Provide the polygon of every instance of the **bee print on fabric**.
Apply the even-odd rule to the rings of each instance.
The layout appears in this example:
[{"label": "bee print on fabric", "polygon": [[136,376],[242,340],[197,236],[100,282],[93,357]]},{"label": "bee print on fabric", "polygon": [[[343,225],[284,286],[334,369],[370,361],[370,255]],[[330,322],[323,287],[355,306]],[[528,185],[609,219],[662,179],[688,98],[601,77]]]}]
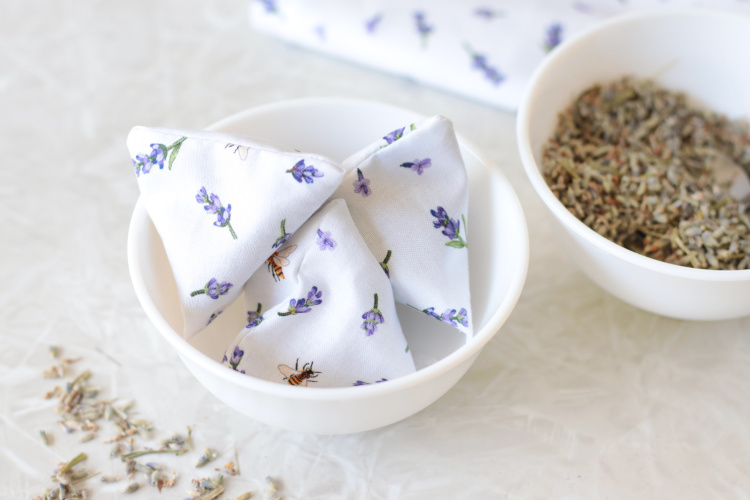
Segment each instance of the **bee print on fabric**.
[{"label": "bee print on fabric", "polygon": [[299,357],[296,361],[294,369],[286,365],[278,365],[279,370],[289,384],[295,386],[306,386],[310,383],[313,383],[317,381],[311,379],[317,378],[321,372],[313,370],[313,362],[305,363],[300,371],[298,367]]},{"label": "bee print on fabric", "polygon": [[288,266],[290,262],[289,263],[288,257],[296,250],[297,246],[296,245],[292,245],[274,252],[267,260],[267,267],[273,278],[277,282],[285,278],[283,271],[283,266]]},{"label": "bee print on fabric", "polygon": [[234,153],[238,155],[242,161],[247,160],[249,151],[249,147],[245,146],[229,143],[225,145],[225,149],[234,148]]}]

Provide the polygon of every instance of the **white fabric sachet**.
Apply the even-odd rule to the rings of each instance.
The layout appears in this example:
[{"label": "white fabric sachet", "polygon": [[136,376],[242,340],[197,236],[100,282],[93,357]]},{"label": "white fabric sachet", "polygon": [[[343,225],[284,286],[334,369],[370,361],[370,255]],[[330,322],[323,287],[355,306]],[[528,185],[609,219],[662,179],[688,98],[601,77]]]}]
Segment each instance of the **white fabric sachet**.
[{"label": "white fabric sachet", "polygon": [[265,267],[258,270],[247,283],[245,291],[248,308],[247,325],[227,348],[222,364],[239,372],[259,378],[286,384],[315,387],[342,387],[383,382],[415,372],[415,366],[396,313],[392,290],[388,278],[358,232],[343,200],[333,200],[325,206],[287,240],[273,249],[268,245],[269,258]]},{"label": "white fabric sachet", "polygon": [[127,142],[143,200],[150,217],[160,235],[175,278],[184,320],[184,336],[189,337],[201,330],[240,294],[244,283],[270,255],[272,245],[279,244],[306,221],[325,201],[341,182],[344,172],[341,166],[319,155],[282,150],[252,139],[208,131],[185,131],[136,127],[129,134]]},{"label": "white fabric sachet", "polygon": [[468,197],[467,175],[451,120],[441,116],[435,116],[414,124],[405,124],[344,161],[348,174],[331,198],[345,199],[358,230],[392,282],[396,301],[415,308],[458,329],[468,336],[472,335],[467,237]]}]

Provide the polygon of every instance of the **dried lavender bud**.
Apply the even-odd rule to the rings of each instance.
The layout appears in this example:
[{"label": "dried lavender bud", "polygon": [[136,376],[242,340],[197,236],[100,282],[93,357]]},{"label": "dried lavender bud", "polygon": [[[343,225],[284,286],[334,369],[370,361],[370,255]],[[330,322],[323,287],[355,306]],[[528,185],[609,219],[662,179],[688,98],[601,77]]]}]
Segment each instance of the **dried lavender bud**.
[{"label": "dried lavender bud", "polygon": [[556,130],[543,149],[542,170],[550,189],[569,211],[597,233],[634,252],[669,263],[698,268],[723,269],[750,269],[750,221],[747,204],[734,197],[748,195],[741,187],[750,171],[750,128],[747,123],[730,122],[726,117],[691,107],[685,95],[664,90],[651,82],[624,78],[607,85],[597,85],[585,90],[571,106],[559,115]]},{"label": "dried lavender bud", "polygon": [[208,448],[204,448],[204,454],[201,456],[196,464],[196,467],[201,467],[212,461],[217,458],[218,454],[216,450]]},{"label": "dried lavender bud", "polygon": [[84,443],[82,442],[87,442],[94,439],[96,436],[96,434],[92,432],[88,432],[90,433],[85,434],[79,438],[79,442]]},{"label": "dried lavender bud", "polygon": [[134,492],[138,490],[139,488],[139,484],[135,482],[129,484],[123,492],[125,494],[129,494]]},{"label": "dried lavender bud", "polygon": [[43,430],[39,430],[40,437],[44,445],[49,446],[51,443],[51,436],[50,436]]}]

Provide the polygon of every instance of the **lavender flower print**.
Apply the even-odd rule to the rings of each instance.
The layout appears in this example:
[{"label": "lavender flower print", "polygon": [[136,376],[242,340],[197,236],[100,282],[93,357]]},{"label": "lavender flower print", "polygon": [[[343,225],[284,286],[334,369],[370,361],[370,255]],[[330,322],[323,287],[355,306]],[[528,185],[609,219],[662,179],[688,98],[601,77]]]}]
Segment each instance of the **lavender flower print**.
[{"label": "lavender flower print", "polygon": [[409,168],[417,172],[418,175],[422,175],[425,169],[431,167],[431,158],[426,158],[421,160],[416,158],[413,162],[405,162],[400,165],[400,167]]},{"label": "lavender flower print", "polygon": [[292,173],[293,177],[300,183],[304,182],[310,184],[314,183],[314,178],[324,177],[323,173],[319,171],[311,165],[305,165],[305,160],[301,159],[290,169],[285,172],[288,173]]},{"label": "lavender flower print", "polygon": [[[405,127],[401,127],[400,129],[397,129],[389,133],[383,137],[387,144],[380,147],[382,148],[390,145],[399,139],[403,137],[405,129]],[[410,131],[416,130],[415,124],[410,124]]]},{"label": "lavender flower print", "polygon": [[390,279],[390,276],[388,262],[390,260],[392,253],[393,252],[389,249],[383,261],[379,263],[381,267],[384,271],[387,277]]},{"label": "lavender flower print", "polygon": [[430,307],[421,311],[432,317],[448,324],[456,328],[459,324],[465,327],[469,327],[468,312],[465,308],[461,308],[458,312],[454,309],[447,309],[441,314],[436,314],[434,307]]},{"label": "lavender flower print", "polygon": [[312,307],[322,303],[322,291],[318,290],[317,286],[313,286],[310,292],[308,293],[307,298],[291,299],[289,304],[288,311],[283,313],[279,312],[278,316],[286,316],[300,314],[309,312]]},{"label": "lavender flower print", "polygon": [[168,162],[168,168],[170,171],[182,144],[188,137],[182,137],[169,146],[158,143],[150,145],[152,151],[148,154],[139,153],[133,161],[133,166],[138,177],[141,173],[148,174],[154,166],[163,169],[167,155],[170,151]]},{"label": "lavender flower print", "polygon": [[256,311],[247,311],[247,324],[245,328],[248,329],[253,328],[257,326],[262,322],[264,318],[261,314],[262,306],[259,302]]},{"label": "lavender flower print", "polygon": [[427,24],[424,12],[418,11],[414,13],[414,19],[416,24],[416,28],[421,38],[422,42],[422,47],[424,50],[427,46],[428,37],[433,31],[434,27]]},{"label": "lavender flower print", "polygon": [[233,283],[225,282],[219,283],[216,278],[211,278],[204,288],[195,291],[190,294],[191,297],[201,294],[206,294],[212,299],[216,300],[221,296],[227,294],[229,290],[233,287]]},{"label": "lavender flower print", "polygon": [[276,0],[259,0],[259,1],[263,6],[264,7],[266,12],[269,13],[276,13],[277,9]]},{"label": "lavender flower print", "polygon": [[389,146],[391,144],[402,137],[405,129],[405,127],[401,128],[393,131],[382,138],[386,140],[386,141]]},{"label": "lavender flower print", "polygon": [[[467,245],[460,234],[460,222],[455,219],[451,219],[443,207],[439,206],[436,210],[430,210],[431,214],[438,220],[433,221],[434,229],[443,228],[442,234],[448,237],[451,241],[444,244],[447,246],[457,248],[465,248]],[[462,218],[465,226],[465,220],[462,214]]]},{"label": "lavender flower print", "polygon": [[382,14],[378,13],[370,19],[366,21],[365,26],[366,30],[369,34],[373,34],[377,28],[382,19]]},{"label": "lavender flower print", "polygon": [[485,20],[490,21],[495,18],[502,17],[503,13],[500,11],[495,11],[489,8],[485,7],[481,7],[474,10],[474,15]]},{"label": "lavender flower print", "polygon": [[357,179],[353,183],[354,189],[354,193],[362,194],[363,198],[369,196],[372,192],[371,188],[369,187],[370,181],[369,179],[365,178],[360,169],[358,167],[357,172]]},{"label": "lavender flower print", "polygon": [[547,27],[545,38],[543,46],[546,52],[549,52],[562,42],[562,34],[563,28],[560,23],[554,23]]},{"label": "lavender flower print", "polygon": [[486,79],[496,86],[502,83],[505,79],[505,75],[504,75],[494,67],[490,66],[485,55],[474,52],[468,44],[465,44],[464,47],[471,57],[473,69],[477,69],[481,71]]},{"label": "lavender flower print", "polygon": [[[238,371],[237,368],[241,360],[244,355],[244,350],[240,349],[239,346],[235,346],[231,358],[227,358],[226,353],[223,358],[222,363],[230,362],[229,363],[234,371]],[[244,369],[239,373],[245,373]]]},{"label": "lavender flower print", "polygon": [[328,231],[324,232],[320,229],[317,229],[317,237],[316,242],[319,246],[323,252],[326,248],[330,248],[331,250],[335,249],[337,245],[336,241],[331,238],[331,233]]},{"label": "lavender flower print", "polygon": [[274,249],[279,247],[282,245],[291,237],[291,233],[286,233],[285,230],[285,220],[284,218],[281,222],[281,237],[277,238],[275,242],[272,246]]},{"label": "lavender flower print", "polygon": [[216,215],[217,219],[213,224],[217,227],[228,227],[233,238],[234,239],[238,239],[230,223],[231,211],[231,204],[228,204],[225,208],[222,204],[218,196],[212,193],[208,195],[205,187],[201,187],[201,188],[196,196],[196,201],[201,204],[205,203],[204,208],[207,214],[212,214]]},{"label": "lavender flower print", "polygon": [[381,312],[378,308],[378,296],[376,292],[374,295],[374,305],[372,309],[364,313],[361,318],[365,320],[360,327],[366,332],[366,336],[372,336],[377,330],[377,326],[385,322]]},{"label": "lavender flower print", "polygon": [[[353,385],[354,386],[371,385],[371,383],[362,381],[361,380],[357,380]],[[380,383],[388,381],[389,380],[385,378],[381,378],[381,379],[376,381],[375,383]]]},{"label": "lavender flower print", "polygon": [[210,325],[219,315],[223,313],[223,310],[219,310],[218,312],[212,313],[207,323],[206,322],[206,326]]}]

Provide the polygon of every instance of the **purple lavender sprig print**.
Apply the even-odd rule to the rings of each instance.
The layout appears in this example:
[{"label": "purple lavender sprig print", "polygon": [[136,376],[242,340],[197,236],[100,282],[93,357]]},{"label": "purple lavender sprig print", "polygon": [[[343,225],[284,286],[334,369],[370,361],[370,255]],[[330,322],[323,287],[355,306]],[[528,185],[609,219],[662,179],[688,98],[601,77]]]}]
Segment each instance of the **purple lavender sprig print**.
[{"label": "purple lavender sprig print", "polygon": [[318,37],[321,42],[325,42],[326,40],[326,30],[324,25],[319,25],[314,28],[314,32]]},{"label": "purple lavender sprig print", "polygon": [[365,178],[363,174],[359,168],[357,168],[357,179],[353,183],[354,189],[354,193],[360,194],[364,197],[369,196],[372,192],[372,191],[369,185],[371,180]]},{"label": "purple lavender sprig print", "polygon": [[337,244],[335,240],[331,236],[330,231],[323,231],[320,229],[318,229],[316,242],[319,246],[320,250],[323,251],[329,248],[332,250],[336,249]]},{"label": "purple lavender sprig print", "polygon": [[261,313],[262,307],[261,303],[258,304],[256,311],[247,311],[247,322],[246,329],[250,329],[255,327],[259,325],[264,319]]},{"label": "purple lavender sprig print", "polygon": [[311,290],[307,295],[307,298],[303,297],[298,299],[291,298],[287,312],[277,314],[280,316],[286,316],[300,314],[309,312],[312,307],[322,303],[322,296],[323,292],[316,287],[318,286],[313,286]]},{"label": "purple lavender sprig print", "polygon": [[141,173],[148,174],[154,166],[163,169],[166,160],[170,171],[182,144],[188,137],[182,137],[169,146],[160,143],[150,144],[151,150],[149,154],[137,153],[136,158],[132,160],[136,175],[140,176]]},{"label": "purple lavender sprig print", "polygon": [[[389,133],[382,138],[386,141],[386,144],[381,146],[381,149],[390,145],[404,136],[405,126],[395,130]],[[416,130],[415,124],[410,124],[410,131]]]},{"label": "purple lavender sprig print", "polygon": [[206,322],[206,326],[210,325],[219,315],[223,313],[223,310],[219,310],[214,313],[211,314],[207,323]]},{"label": "purple lavender sprig print", "polygon": [[217,227],[228,227],[233,238],[236,240],[237,236],[230,223],[231,213],[231,204],[228,204],[225,208],[222,204],[218,196],[212,193],[208,195],[205,187],[201,187],[201,188],[196,196],[196,200],[198,203],[205,204],[204,208],[207,214],[212,214],[216,215],[217,219],[213,224]]},{"label": "purple lavender sprig print", "polygon": [[282,219],[281,224],[281,237],[277,238],[275,242],[272,246],[274,249],[279,247],[285,243],[291,236],[291,233],[286,233],[285,228],[285,219]]},{"label": "purple lavender sprig print", "polygon": [[401,127],[400,129],[397,129],[389,133],[385,136],[382,138],[386,140],[388,146],[394,142],[402,137],[405,129],[405,127]]},{"label": "purple lavender sprig print", "polygon": [[[244,350],[240,349],[239,346],[235,346],[232,355],[228,358],[226,354],[223,356],[222,363],[230,362],[229,363],[234,371],[238,371],[237,368],[242,359],[244,355]],[[241,370],[240,373],[245,374],[245,370]]]},{"label": "purple lavender sprig print", "polygon": [[[356,386],[360,386],[367,385],[371,385],[371,383],[370,382],[366,382],[359,380],[356,381],[356,382],[351,385]],[[386,378],[382,378],[379,380],[375,381],[376,384],[388,381],[388,379]]]},{"label": "purple lavender sprig print", "polygon": [[417,172],[418,175],[422,175],[425,169],[431,167],[431,159],[429,158],[420,159],[416,158],[413,162],[405,162],[400,165],[400,167],[407,168],[411,169]]},{"label": "purple lavender sprig print", "polygon": [[382,20],[383,16],[379,12],[369,19],[365,21],[365,26],[366,30],[368,34],[374,34],[379,24]]},{"label": "purple lavender sprig print", "polygon": [[377,330],[377,326],[385,322],[381,312],[378,308],[378,294],[374,293],[374,304],[373,308],[361,315],[364,321],[361,326],[361,329],[363,329],[368,337],[373,335]]},{"label": "purple lavender sprig print", "polygon": [[390,259],[392,254],[392,250],[389,249],[383,261],[379,263],[381,267],[384,271],[387,277],[390,279],[390,275],[388,263]]},{"label": "purple lavender sprig print", "polygon": [[468,311],[464,308],[460,308],[459,312],[455,309],[447,309],[441,314],[437,314],[434,309],[434,306],[421,311],[432,317],[448,324],[456,328],[459,324],[465,327],[469,327]]},{"label": "purple lavender sprig print", "polygon": [[270,14],[277,13],[278,9],[276,0],[258,0],[263,6],[266,12]]},{"label": "purple lavender sprig print", "polygon": [[[429,211],[436,220],[432,222],[435,229],[443,228],[442,234],[448,237],[451,240],[444,245],[459,249],[467,247],[467,243],[463,239],[460,234],[460,229],[461,223],[456,219],[450,218],[444,207],[438,206],[436,210]],[[464,216],[462,214],[462,219],[465,227],[466,225]]]},{"label": "purple lavender sprig print", "polygon": [[546,28],[544,43],[543,42],[543,47],[546,52],[549,52],[561,43],[562,41],[563,26],[559,23],[554,23]]},{"label": "purple lavender sprig print", "polygon": [[311,165],[306,165],[304,159],[301,159],[290,169],[285,172],[287,173],[291,173],[296,181],[301,184],[303,181],[308,184],[314,184],[314,178],[319,178],[324,176],[324,173],[320,171]]},{"label": "purple lavender sprig print", "polygon": [[416,11],[413,15],[415,22],[417,31],[421,38],[422,46],[423,49],[426,49],[429,35],[434,31],[434,26],[428,25],[426,21],[426,17],[425,13],[421,11]]},{"label": "purple lavender sprig print", "polygon": [[468,44],[464,44],[464,48],[470,55],[472,64],[472,68],[480,70],[486,79],[496,86],[505,81],[505,75],[495,68],[490,66],[485,55],[474,52],[472,48]]},{"label": "purple lavender sprig print", "polygon": [[215,278],[211,278],[204,288],[191,292],[190,296],[193,297],[200,294],[206,294],[212,299],[216,300],[221,296],[227,294],[229,290],[233,287],[233,284],[228,282],[220,282]]},{"label": "purple lavender sprig print", "polygon": [[487,7],[479,7],[474,10],[474,15],[485,20],[490,21],[496,18],[503,17],[504,13],[501,11],[497,11]]}]

